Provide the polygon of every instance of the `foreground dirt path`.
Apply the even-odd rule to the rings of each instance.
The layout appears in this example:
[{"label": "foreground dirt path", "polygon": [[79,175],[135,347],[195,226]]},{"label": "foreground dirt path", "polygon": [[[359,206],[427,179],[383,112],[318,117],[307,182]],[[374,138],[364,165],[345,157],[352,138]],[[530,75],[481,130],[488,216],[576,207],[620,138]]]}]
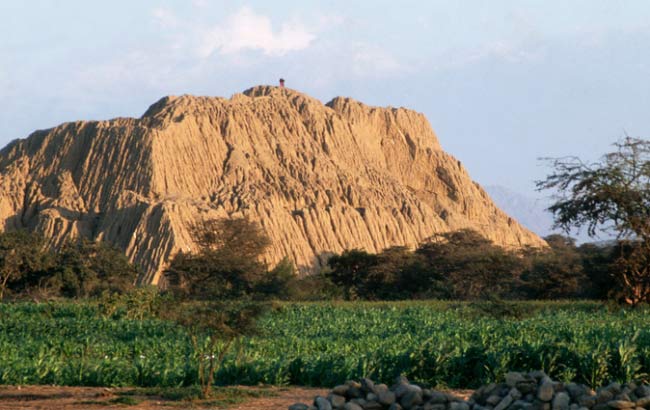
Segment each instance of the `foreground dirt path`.
[{"label": "foreground dirt path", "polygon": [[[203,409],[256,410],[286,410],[288,406],[297,402],[311,403],[316,395],[326,395],[329,390],[299,387],[263,388],[273,393],[272,397],[251,398],[242,403],[224,406],[198,402],[172,401],[156,398],[138,396],[138,404],[120,403],[115,401],[125,398],[118,393],[133,389],[81,387],[32,386],[0,386],[0,410],[123,410],[127,409],[134,410]],[[449,391],[461,398],[467,399],[471,394],[472,390]],[[254,388],[242,387],[242,389],[256,389]]]},{"label": "foreground dirt path", "polygon": [[297,402],[311,402],[316,395],[325,394],[326,390],[297,387],[283,388],[269,388],[274,393],[273,397],[250,398],[244,403],[225,406],[219,406],[197,402],[175,401],[164,400],[155,398],[138,398],[138,404],[118,403],[113,402],[122,398],[118,393],[129,389],[117,389],[86,387],[30,386],[0,386],[0,410],[126,410],[199,409],[260,410],[264,409],[275,410],[286,410],[288,406]]}]

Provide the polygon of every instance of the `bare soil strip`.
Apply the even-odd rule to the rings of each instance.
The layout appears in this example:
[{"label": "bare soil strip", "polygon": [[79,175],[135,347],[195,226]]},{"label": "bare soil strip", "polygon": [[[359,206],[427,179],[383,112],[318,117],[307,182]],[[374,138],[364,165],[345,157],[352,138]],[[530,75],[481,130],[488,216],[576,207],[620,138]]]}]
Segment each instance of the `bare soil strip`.
[{"label": "bare soil strip", "polygon": [[[119,403],[115,401],[125,397],[118,393],[133,389],[125,388],[78,387],[43,386],[0,386],[0,410],[123,410],[127,409],[136,410],[203,409],[254,410],[286,410],[289,405],[299,402],[311,403],[316,395],[326,395],[329,391],[325,389],[320,389],[300,387],[269,387],[274,395],[270,397],[251,398],[243,403],[226,406],[218,406],[209,402],[193,401],[173,401],[152,397],[136,396],[138,404]],[[471,394],[472,390],[457,390],[450,392],[466,400]]]}]

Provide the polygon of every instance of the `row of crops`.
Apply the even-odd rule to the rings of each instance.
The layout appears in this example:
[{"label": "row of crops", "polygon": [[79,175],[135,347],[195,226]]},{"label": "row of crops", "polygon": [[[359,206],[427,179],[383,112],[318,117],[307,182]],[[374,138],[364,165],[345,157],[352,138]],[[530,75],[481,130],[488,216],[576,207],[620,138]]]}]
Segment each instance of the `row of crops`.
[{"label": "row of crops", "polygon": [[[610,311],[594,303],[530,303],[520,305],[533,312],[522,319],[505,319],[481,314],[470,305],[435,302],[396,303],[286,304],[263,317],[258,336],[241,340],[230,352],[216,377],[219,384],[286,384],[328,386],[364,376],[387,382],[402,373],[414,381],[436,386],[473,387],[499,379],[506,371],[542,369],[555,378],[599,385],[608,381],[638,379],[650,372],[650,324],[648,312],[640,309]],[[197,363],[188,336],[182,328],[166,322],[102,316],[93,304],[25,304],[0,304],[0,384],[43,384],[109,386],[179,386],[195,384]]]}]

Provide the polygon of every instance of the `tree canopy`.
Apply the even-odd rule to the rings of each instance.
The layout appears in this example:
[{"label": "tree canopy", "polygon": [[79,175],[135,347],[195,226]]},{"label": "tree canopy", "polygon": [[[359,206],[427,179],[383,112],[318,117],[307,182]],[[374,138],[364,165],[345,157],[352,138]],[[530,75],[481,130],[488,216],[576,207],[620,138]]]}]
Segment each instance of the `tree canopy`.
[{"label": "tree canopy", "polygon": [[555,203],[548,209],[553,213],[556,226],[565,229],[586,227],[590,236],[595,236],[598,231],[613,231],[621,243],[618,248],[619,256],[614,273],[620,286],[621,296],[627,303],[634,304],[650,301],[650,141],[637,138],[627,137],[613,145],[616,149],[595,162],[587,163],[576,157],[567,157],[548,160],[555,171],[544,180],[537,182],[538,190],[555,190]]}]

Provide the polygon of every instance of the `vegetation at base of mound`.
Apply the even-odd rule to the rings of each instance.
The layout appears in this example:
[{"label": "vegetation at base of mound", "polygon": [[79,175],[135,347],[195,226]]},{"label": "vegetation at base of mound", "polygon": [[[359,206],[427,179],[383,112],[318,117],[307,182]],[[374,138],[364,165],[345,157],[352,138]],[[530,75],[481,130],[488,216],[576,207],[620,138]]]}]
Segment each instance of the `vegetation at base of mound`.
[{"label": "vegetation at base of mound", "polygon": [[[640,308],[629,310],[608,307],[592,302],[501,302],[459,303],[433,301],[393,302],[284,303],[261,318],[257,335],[240,339],[228,353],[215,378],[216,384],[291,384],[317,386],[333,386],[341,381],[368,376],[379,381],[389,382],[402,373],[415,382],[433,386],[474,387],[496,380],[508,371],[542,369],[555,379],[598,385],[614,380],[621,381],[634,379],[650,373],[650,329],[647,325],[648,310]],[[155,387],[196,385],[198,363],[187,332],[181,326],[140,315],[141,319],[130,319],[127,311],[120,309],[105,314],[98,303],[0,304],[0,384],[40,384]]]}]

